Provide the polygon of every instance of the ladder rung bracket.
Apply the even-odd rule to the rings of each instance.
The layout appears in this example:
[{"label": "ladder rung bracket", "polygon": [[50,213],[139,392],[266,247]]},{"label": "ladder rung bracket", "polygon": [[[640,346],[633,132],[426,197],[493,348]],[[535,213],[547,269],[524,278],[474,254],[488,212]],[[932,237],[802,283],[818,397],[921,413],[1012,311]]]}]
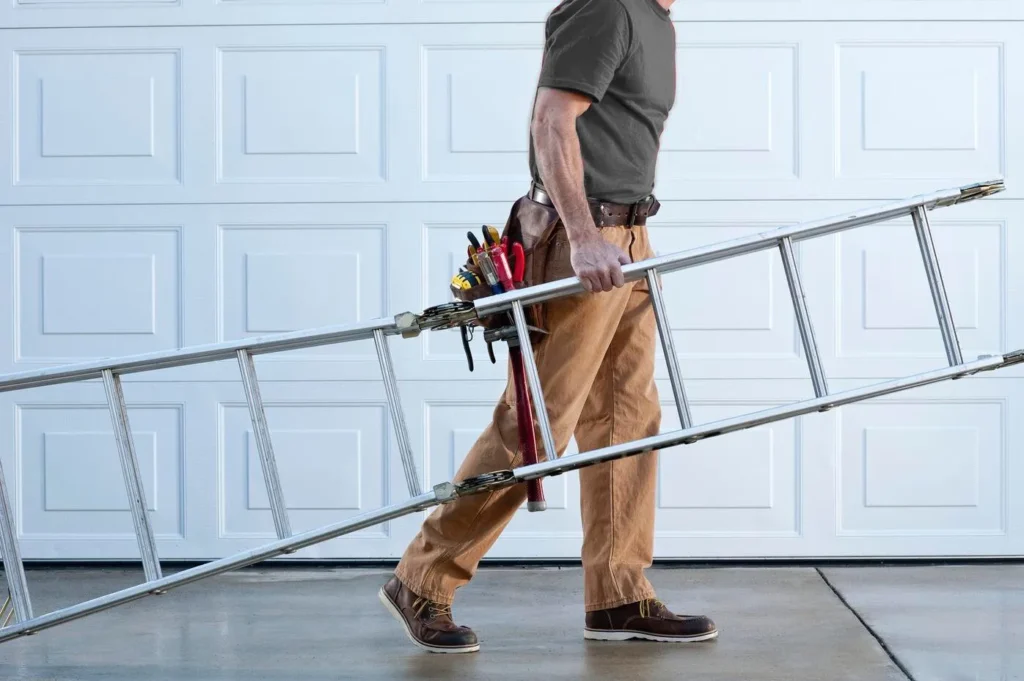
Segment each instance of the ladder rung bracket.
[{"label": "ladder rung bracket", "polygon": [[554,461],[558,459],[558,454],[556,449],[548,412],[530,339],[523,306],[521,302],[515,302],[512,307],[512,311],[524,365],[532,399],[536,418],[540,428],[547,461]]},{"label": "ladder rung bracket", "polygon": [[922,257],[931,295],[936,312],[948,363],[952,366],[963,364],[962,354],[934,244],[927,211],[924,207],[917,207],[912,216],[919,247]]},{"label": "ladder rung bracket", "polygon": [[120,377],[109,369],[103,371],[102,378],[105,389],[116,442],[124,478],[129,509],[131,513],[147,582],[159,580],[162,576],[155,539],[148,512],[148,506],[132,435]]},{"label": "ladder rung bracket", "polygon": [[243,387],[248,405],[259,457],[267,491],[269,504],[278,539],[286,538],[292,534],[275,456],[252,354],[245,349],[237,351],[237,358],[240,369]]},{"label": "ladder rung bracket", "polygon": [[402,407],[399,389],[387,338],[381,329],[376,329],[374,333],[374,341],[382,374],[387,399],[398,445],[399,452],[410,496],[415,497],[422,493],[419,478],[411,445],[407,424]]},{"label": "ladder rung bracket", "polygon": [[683,383],[682,374],[674,342],[672,330],[668,320],[666,306],[657,271],[651,268],[647,275],[647,281],[657,325],[668,370],[670,382],[679,419],[682,428],[688,428],[694,425]]},{"label": "ladder rung bracket", "polygon": [[828,389],[823,367],[806,301],[805,293],[802,285],[791,238],[785,237],[779,240],[779,248],[801,339],[811,377],[812,384],[816,397],[822,397],[828,394]]},{"label": "ladder rung bracket", "polygon": [[10,611],[2,615],[3,620],[9,620],[12,613],[16,614],[19,622],[24,622],[33,618],[31,601],[22,559],[6,480],[1,461],[0,464],[0,558],[2,562],[9,593],[5,606],[10,605]]}]

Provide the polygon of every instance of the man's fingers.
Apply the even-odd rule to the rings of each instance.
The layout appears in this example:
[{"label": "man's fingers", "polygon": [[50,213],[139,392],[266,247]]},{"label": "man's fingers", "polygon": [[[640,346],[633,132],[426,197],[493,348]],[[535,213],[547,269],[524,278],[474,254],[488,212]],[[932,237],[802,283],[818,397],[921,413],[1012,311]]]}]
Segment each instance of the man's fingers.
[{"label": "man's fingers", "polygon": [[611,274],[611,278],[612,282],[615,287],[620,287],[624,285],[624,275],[620,267],[612,267]]},{"label": "man's fingers", "polygon": [[631,264],[632,260],[626,253],[620,251],[618,254],[618,260],[621,265],[626,265]]}]

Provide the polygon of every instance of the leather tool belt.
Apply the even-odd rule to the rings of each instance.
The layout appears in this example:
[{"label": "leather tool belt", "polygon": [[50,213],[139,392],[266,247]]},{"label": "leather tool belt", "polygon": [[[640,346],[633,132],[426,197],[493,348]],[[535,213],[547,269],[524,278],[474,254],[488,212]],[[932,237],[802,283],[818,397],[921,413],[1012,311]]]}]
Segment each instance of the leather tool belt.
[{"label": "leather tool belt", "polygon": [[[595,224],[599,228],[611,226],[625,226],[629,227],[645,225],[647,217],[656,215],[660,207],[660,203],[652,194],[632,204],[623,204],[588,198]],[[553,208],[554,204],[549,194],[542,187],[533,182],[527,195],[531,200]]]}]

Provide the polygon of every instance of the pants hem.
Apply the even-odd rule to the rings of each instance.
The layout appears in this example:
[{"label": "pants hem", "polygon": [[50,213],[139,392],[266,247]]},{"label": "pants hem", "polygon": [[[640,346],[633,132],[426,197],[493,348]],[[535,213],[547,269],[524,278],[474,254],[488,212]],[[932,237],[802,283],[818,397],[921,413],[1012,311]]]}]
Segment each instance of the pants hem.
[{"label": "pants hem", "polygon": [[596,611],[610,609],[652,598],[657,595],[653,589],[646,589],[633,596],[615,600],[593,603],[584,605],[587,613]]},{"label": "pants hem", "polygon": [[454,594],[445,594],[429,588],[422,584],[416,583],[401,567],[397,567],[394,573],[400,582],[408,589],[417,595],[443,605],[452,605],[454,601]]}]

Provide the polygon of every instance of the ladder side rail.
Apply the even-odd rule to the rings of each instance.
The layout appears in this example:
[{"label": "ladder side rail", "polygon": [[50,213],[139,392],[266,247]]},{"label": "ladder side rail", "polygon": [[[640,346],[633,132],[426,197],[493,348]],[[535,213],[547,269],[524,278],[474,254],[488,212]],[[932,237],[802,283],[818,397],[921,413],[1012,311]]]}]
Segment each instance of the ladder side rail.
[{"label": "ladder side rail", "polygon": [[376,329],[374,333],[374,341],[383,378],[386,396],[397,441],[399,453],[410,496],[415,497],[422,493],[419,476],[415,462],[409,433],[401,402],[400,394],[387,337],[381,329]]},{"label": "ladder side rail", "polygon": [[961,350],[933,240],[926,208],[918,207],[912,214],[915,231],[938,321],[948,362],[952,366],[963,364],[963,359]]},{"label": "ladder side rail", "polygon": [[[964,188],[939,192],[849,214],[779,228],[652,258],[624,266],[622,270],[626,282],[642,279],[650,269],[656,269],[659,273],[664,274],[700,265],[776,248],[780,239],[787,238],[797,241],[825,236],[855,228],[908,216],[921,206],[944,206],[974,198],[971,194],[964,197]],[[578,277],[569,277],[557,281],[549,282],[514,291],[483,297],[473,302],[478,315],[485,316],[510,310],[513,302],[518,301],[525,305],[532,305],[563,296],[585,292]]]},{"label": "ladder side rail", "polygon": [[[8,598],[12,605],[12,612],[16,613],[19,623],[31,620],[33,616],[30,596],[16,531],[16,526],[2,464],[0,461],[0,555],[9,593]],[[3,619],[7,619],[11,616],[7,614]]]},{"label": "ladder side rail", "polygon": [[117,448],[123,473],[129,509],[131,513],[147,583],[159,580],[162,576],[153,529],[149,516],[146,496],[132,435],[120,377],[111,370],[106,368],[102,375]]},{"label": "ladder side rail", "polygon": [[650,269],[647,273],[647,281],[663,351],[665,358],[674,399],[681,427],[685,429],[692,426],[693,422],[688,400],[685,393],[680,365],[674,342],[672,330],[668,320],[667,311],[659,277],[655,269]]},{"label": "ladder side rail", "polygon": [[70,383],[101,378],[106,369],[122,375],[235,359],[239,350],[246,350],[254,355],[275,353],[354,341],[372,339],[374,331],[379,329],[389,334],[399,333],[395,319],[391,317],[370,320],[366,322],[255,337],[234,341],[201,345],[186,348],[125,356],[0,375],[0,393],[35,387]]},{"label": "ladder side rail", "polygon": [[404,502],[365,513],[350,519],[302,533],[167,576],[154,583],[138,585],[55,611],[28,621],[0,630],[0,643],[144,597],[158,588],[164,591],[332,539],[441,504],[450,502],[457,498],[622,458],[691,443],[707,438],[819,411],[824,407],[838,406],[1024,362],[1024,349],[1003,355],[987,357],[955,367],[948,367],[858,388],[821,398],[815,398],[662,434],[652,437],[519,467],[510,471],[500,471],[456,484],[441,483],[428,492]]},{"label": "ladder side rail", "polygon": [[807,306],[805,293],[801,280],[793,248],[792,240],[787,237],[779,240],[779,248],[801,339],[808,366],[813,387],[816,397],[822,397],[828,395],[828,389],[823,367],[823,363],[819,352],[811,319]]},{"label": "ladder side rail", "polygon": [[238,350],[237,359],[240,369],[242,383],[249,409],[253,430],[265,483],[271,513],[277,535],[281,539],[291,536],[292,532],[272,442],[252,354],[246,350]]},{"label": "ladder side rail", "polygon": [[982,357],[977,360],[956,366],[946,367],[895,379],[891,379],[833,394],[809,399],[723,419],[713,422],[565,457],[555,462],[545,462],[517,468],[513,471],[515,482],[522,483],[535,478],[561,474],[588,466],[656,450],[663,450],[734,432],[900,392],[982,372],[995,370],[1024,362],[1024,349],[1003,355]]}]

